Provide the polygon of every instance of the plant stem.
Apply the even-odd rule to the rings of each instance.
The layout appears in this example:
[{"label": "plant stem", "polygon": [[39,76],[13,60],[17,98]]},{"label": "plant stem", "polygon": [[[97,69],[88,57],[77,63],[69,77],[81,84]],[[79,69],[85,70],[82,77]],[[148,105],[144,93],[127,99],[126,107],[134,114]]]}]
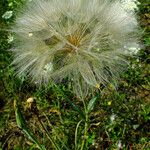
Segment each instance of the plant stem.
[{"label": "plant stem", "polygon": [[81,147],[81,150],[83,150],[86,142],[88,130],[88,114],[86,114],[86,117],[84,129],[84,135]]},{"label": "plant stem", "polygon": [[77,147],[77,138],[78,130],[80,123],[84,120],[80,120],[77,125],[76,127],[75,136],[75,150],[79,149]]},{"label": "plant stem", "polygon": [[88,130],[88,124],[89,118],[87,108],[84,100],[82,100],[83,102],[85,113],[85,120],[84,131],[84,135],[83,140],[81,146],[81,150],[83,150],[86,142]]}]

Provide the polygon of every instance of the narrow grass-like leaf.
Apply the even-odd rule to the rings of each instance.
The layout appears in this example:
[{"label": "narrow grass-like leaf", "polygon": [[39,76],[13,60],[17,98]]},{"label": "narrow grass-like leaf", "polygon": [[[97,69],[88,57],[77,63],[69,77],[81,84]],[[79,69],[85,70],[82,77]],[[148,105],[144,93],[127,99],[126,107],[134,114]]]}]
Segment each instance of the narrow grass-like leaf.
[{"label": "narrow grass-like leaf", "polygon": [[46,150],[43,145],[42,145],[38,142],[36,138],[33,134],[28,128],[24,128],[23,131],[28,137],[28,138],[34,142],[38,147],[40,150]]},{"label": "narrow grass-like leaf", "polygon": [[17,102],[18,101],[14,100],[14,105],[16,120],[16,122],[19,128],[21,128],[21,129],[25,127],[25,120],[22,114],[19,109],[18,104],[17,106]]},{"label": "narrow grass-like leaf", "polygon": [[78,148],[77,142],[77,138],[78,130],[79,126],[83,120],[80,120],[77,125],[76,127],[75,136],[75,150],[79,149]]},{"label": "narrow grass-like leaf", "polygon": [[54,141],[51,137],[47,129],[44,125],[43,123],[39,118],[38,116],[38,120],[42,127],[45,131],[46,134],[48,138],[55,148],[57,150],[61,150],[61,149],[56,143],[55,141],[54,143]]},{"label": "narrow grass-like leaf", "polygon": [[48,122],[49,126],[53,129],[54,133],[58,140],[62,143],[62,148],[63,146],[66,150],[70,150],[65,144],[63,141],[63,139],[61,139],[58,135],[58,134],[53,126],[50,122],[46,114],[44,114],[46,118],[46,119]]},{"label": "narrow grass-like leaf", "polygon": [[47,150],[44,148],[45,147],[41,145],[37,140],[33,133],[28,129],[24,118],[22,114],[18,105],[17,106],[17,102],[18,101],[14,100],[14,106],[16,118],[16,120],[18,127],[22,129],[22,131],[26,134],[28,138],[34,142],[38,147],[40,150]]}]

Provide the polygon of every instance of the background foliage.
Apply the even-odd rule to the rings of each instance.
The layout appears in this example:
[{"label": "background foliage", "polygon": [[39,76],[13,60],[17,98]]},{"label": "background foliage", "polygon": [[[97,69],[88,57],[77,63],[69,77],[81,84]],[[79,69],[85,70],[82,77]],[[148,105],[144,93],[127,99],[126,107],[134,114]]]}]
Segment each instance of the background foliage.
[{"label": "background foliage", "polygon": [[[13,36],[8,30],[13,23],[17,10],[26,1],[22,0],[1,0],[0,3],[0,77],[0,148],[4,150],[9,149],[17,150],[38,149],[35,143],[17,126],[15,113],[14,100],[18,101],[18,105],[25,119],[25,127],[31,130],[36,139],[40,144],[45,146],[47,150],[54,149],[54,145],[61,149],[78,149],[81,143],[83,136],[83,131],[84,127],[82,114],[77,110],[78,108],[82,110],[83,107],[81,102],[76,98],[65,84],[56,86],[49,85],[46,87],[37,88],[29,83],[28,79],[24,78],[20,79],[16,76],[13,67],[11,65],[11,53],[9,50],[13,45],[12,38]],[[96,104],[94,108],[89,114],[90,118],[86,144],[86,149],[92,149],[101,150],[106,149],[111,150],[115,149],[134,150],[146,150],[150,149],[150,144],[149,140],[150,136],[150,4],[149,0],[139,0],[141,4],[139,5],[138,18],[140,22],[142,32],[141,43],[144,45],[138,55],[132,58],[130,67],[128,69],[122,76],[117,90],[112,89],[110,84],[107,90],[105,88],[99,96],[99,92],[95,92],[95,94],[91,95],[91,98],[97,98]],[[6,11],[12,11],[12,16],[9,18],[2,17]],[[36,100],[33,103],[29,102],[32,98]],[[75,131],[79,131],[76,136]],[[79,125],[78,130],[77,130],[77,124]],[[55,144],[51,144],[53,140]]]}]

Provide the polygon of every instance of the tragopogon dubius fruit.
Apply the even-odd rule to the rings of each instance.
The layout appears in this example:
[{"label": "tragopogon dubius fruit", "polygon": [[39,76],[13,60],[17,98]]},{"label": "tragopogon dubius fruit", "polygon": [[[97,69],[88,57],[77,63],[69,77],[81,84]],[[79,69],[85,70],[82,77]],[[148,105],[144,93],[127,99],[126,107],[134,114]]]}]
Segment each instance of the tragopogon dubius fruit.
[{"label": "tragopogon dubius fruit", "polygon": [[17,71],[19,75],[25,74],[31,77],[32,79],[40,84],[49,82],[50,80],[62,82],[62,79],[67,78],[72,84],[72,88],[78,97],[85,97],[91,88],[99,88],[100,84],[105,85],[113,78],[117,78],[120,72],[125,69],[125,65],[127,62],[124,56],[127,55],[131,47],[138,47],[136,34],[138,27],[136,18],[133,12],[128,12],[119,1],[101,0],[36,0],[29,3],[21,13],[17,16],[15,25],[13,29],[17,36],[18,42],[16,47],[14,50],[14,60],[13,64],[15,64]]}]

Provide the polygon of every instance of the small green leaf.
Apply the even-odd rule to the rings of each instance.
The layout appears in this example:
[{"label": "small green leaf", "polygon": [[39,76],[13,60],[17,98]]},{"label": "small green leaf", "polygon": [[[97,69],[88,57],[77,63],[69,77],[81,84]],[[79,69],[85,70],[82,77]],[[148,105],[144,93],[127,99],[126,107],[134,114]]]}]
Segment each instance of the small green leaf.
[{"label": "small green leaf", "polygon": [[87,112],[90,113],[93,109],[95,105],[98,98],[96,97],[92,98],[89,102],[89,103],[87,107]]},{"label": "small green leaf", "polygon": [[24,128],[25,126],[25,120],[21,112],[20,113],[20,109],[18,105],[16,100],[14,100],[14,105],[16,120],[16,122],[19,128]]}]

